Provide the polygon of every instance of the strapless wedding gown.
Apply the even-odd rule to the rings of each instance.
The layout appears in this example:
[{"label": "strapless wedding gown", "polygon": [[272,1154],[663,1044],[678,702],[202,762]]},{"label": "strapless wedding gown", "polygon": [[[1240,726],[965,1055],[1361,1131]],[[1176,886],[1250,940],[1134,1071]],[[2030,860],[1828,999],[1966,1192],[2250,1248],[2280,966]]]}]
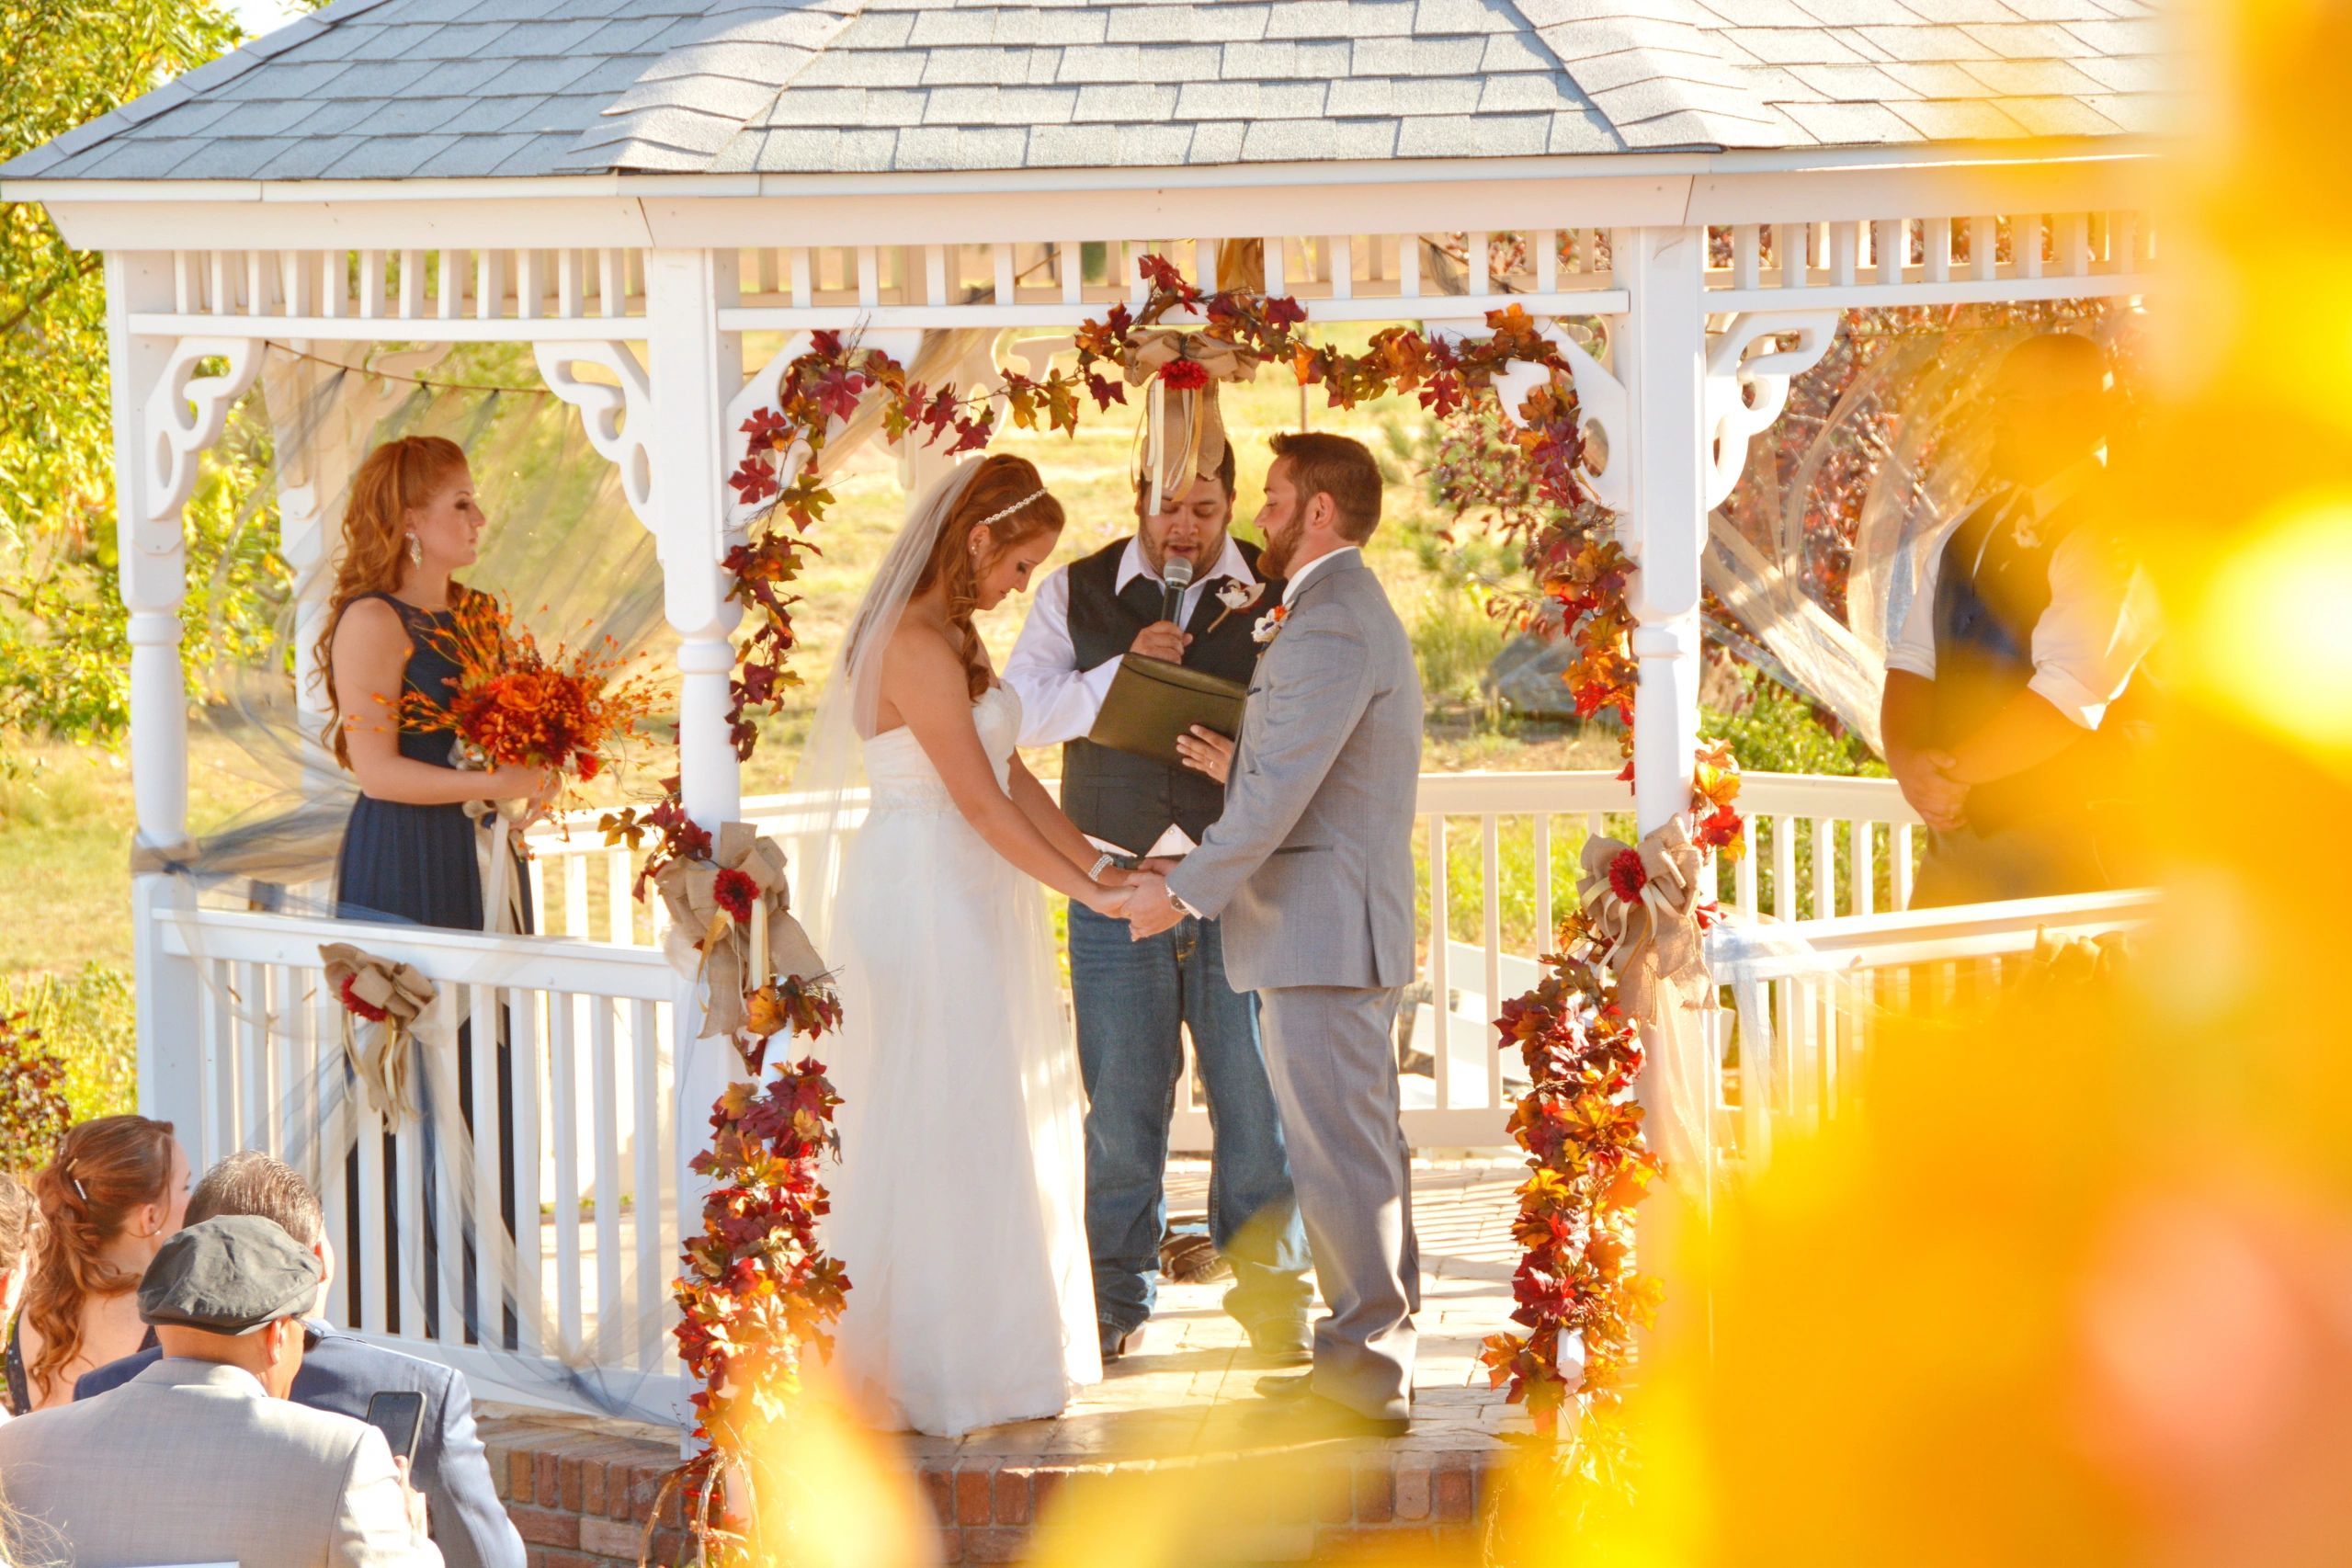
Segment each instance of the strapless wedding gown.
[{"label": "strapless wedding gown", "polygon": [[[1060,1005],[1040,888],[991,848],[960,815],[915,737],[902,728],[865,743],[872,810],[846,853],[833,953],[846,1020],[828,1068],[845,1099],[828,1242],[852,1280],[834,1364],[860,1404],[903,1426],[939,1436],[1059,1413],[1075,1387],[1101,1377],[1084,1220],[1083,1102],[1075,1053]],[[973,721],[1003,786],[1019,730],[1020,703],[1010,688],[994,687],[973,706]]]}]

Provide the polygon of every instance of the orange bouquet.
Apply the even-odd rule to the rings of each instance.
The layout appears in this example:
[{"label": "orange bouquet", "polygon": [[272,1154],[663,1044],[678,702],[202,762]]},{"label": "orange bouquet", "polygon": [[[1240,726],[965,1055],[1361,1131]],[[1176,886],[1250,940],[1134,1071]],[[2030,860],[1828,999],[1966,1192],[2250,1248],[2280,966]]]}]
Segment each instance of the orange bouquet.
[{"label": "orange bouquet", "polygon": [[417,728],[453,730],[459,765],[486,769],[513,765],[551,768],[576,782],[588,782],[615,763],[656,705],[658,692],[648,676],[633,674],[612,637],[603,635],[580,651],[559,644],[551,654],[542,651],[531,632],[516,629],[511,607],[496,595],[469,590],[455,603],[449,628],[434,635],[435,645],[459,667],[449,698],[437,700],[412,690],[402,698],[402,719]]}]

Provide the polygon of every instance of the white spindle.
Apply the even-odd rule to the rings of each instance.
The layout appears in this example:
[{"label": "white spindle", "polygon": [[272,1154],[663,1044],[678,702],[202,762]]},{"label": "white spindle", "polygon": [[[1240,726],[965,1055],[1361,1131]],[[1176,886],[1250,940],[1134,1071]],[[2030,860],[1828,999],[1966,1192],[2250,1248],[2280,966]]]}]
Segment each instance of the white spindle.
[{"label": "white spindle", "polygon": [[1799,901],[1796,891],[1794,819],[1787,816],[1776,816],[1770,819],[1772,842],[1773,873],[1769,913],[1777,919],[1786,921],[1800,918]]},{"label": "white spindle", "polygon": [[592,1102],[594,1135],[594,1189],[597,1259],[597,1313],[599,1347],[608,1358],[620,1347],[601,1331],[619,1320],[633,1305],[623,1298],[620,1210],[623,1189],[618,1116],[616,1003],[607,997],[590,998]]},{"label": "white spindle", "polygon": [[1353,235],[1340,234],[1329,238],[1330,297],[1335,300],[1346,300],[1353,297],[1354,267]]},{"label": "white spindle", "polygon": [[1487,231],[1471,232],[1466,236],[1465,258],[1468,278],[1468,292],[1473,296],[1483,296],[1491,292],[1491,276],[1489,237]]},{"label": "white spindle", "polygon": [[1761,248],[1759,225],[1740,223],[1733,228],[1733,287],[1743,290],[1754,290],[1761,285]]},{"label": "white spindle", "polygon": [[1812,849],[1812,918],[1828,918],[1835,915],[1835,823],[1831,819],[1812,818],[1811,824],[1811,842]]},{"label": "white spindle", "polygon": [[548,1198],[552,1215],[556,1257],[556,1329],[562,1355],[575,1356],[584,1345],[581,1281],[580,1213],[582,1191],[577,1148],[580,1108],[576,1012],[581,999],[568,993],[549,994],[549,1106],[554,1149],[553,1184]]},{"label": "white spindle", "polygon": [[[1399,278],[1399,297],[1405,300],[1418,300],[1422,293],[1421,261],[1421,236],[1417,233],[1408,233],[1398,236]],[[1269,292],[1278,292],[1269,283]]]},{"label": "white spindle", "polygon": [[991,247],[994,276],[993,302],[1000,307],[1017,303],[1017,291],[1015,246],[1008,243],[997,243]]},{"label": "white spindle", "polygon": [[[1499,1016],[1503,1000],[1502,971],[1501,875],[1499,850],[1499,818],[1490,812],[1481,817],[1483,899],[1482,937],[1484,948],[1484,1017],[1487,1021]],[[1504,1052],[1492,1049],[1483,1051],[1486,1066],[1486,1105],[1498,1108],[1506,1103],[1502,1078]]]},{"label": "white spindle", "polygon": [[1949,218],[1933,218],[1925,221],[1923,253],[1923,279],[1930,283],[1941,283],[1949,280],[1952,255],[1952,225]]},{"label": "white spindle", "polygon": [[516,1196],[514,1242],[516,1263],[514,1286],[521,1350],[536,1353],[543,1347],[543,1275],[546,1234],[540,1213],[542,1200],[543,1086],[549,1080],[551,1062],[543,1046],[543,1010],[549,999],[535,992],[508,991],[505,1015],[509,1031],[513,1107],[513,1147],[510,1157]]},{"label": "white spindle", "polygon": [[1435,1108],[1440,1111],[1452,1108],[1450,1028],[1451,1006],[1449,943],[1448,873],[1445,818],[1440,812],[1426,816],[1429,845],[1430,929],[1428,957],[1433,1019],[1432,1069]]},{"label": "white spindle", "polygon": [[2028,278],[2039,278],[2044,276],[2044,215],[2037,213],[2012,216],[2012,250],[2018,276]]},{"label": "white spindle", "polygon": [[629,1026],[633,1072],[631,1098],[634,1108],[632,1196],[637,1297],[633,1306],[641,1328],[636,1364],[649,1371],[659,1369],[663,1356],[666,1272],[662,1221],[674,1209],[663,1194],[663,1172],[670,1167],[664,1146],[664,1131],[671,1126],[655,1004],[638,999],[630,1005]]},{"label": "white spindle", "polygon": [[1970,219],[1970,275],[1972,279],[1982,281],[1994,280],[1998,275],[1998,219],[1989,215],[1980,215]]},{"label": "white spindle", "polygon": [[[500,989],[485,983],[464,988],[467,1024],[465,1047],[470,1060],[470,1105],[472,1153],[471,1201],[476,1244],[476,1304],[478,1335],[484,1345],[503,1346],[505,1330],[501,1267],[506,1253],[502,1175],[508,1152],[503,1140],[499,1110],[500,1081],[497,1049],[502,1014]],[[521,1072],[520,1059],[510,1051],[509,1074]]]}]

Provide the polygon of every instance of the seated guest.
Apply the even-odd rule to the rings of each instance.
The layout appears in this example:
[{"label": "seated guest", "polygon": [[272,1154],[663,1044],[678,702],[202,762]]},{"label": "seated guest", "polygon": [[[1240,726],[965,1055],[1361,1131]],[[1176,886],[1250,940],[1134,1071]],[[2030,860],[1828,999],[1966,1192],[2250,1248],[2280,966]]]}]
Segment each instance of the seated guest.
[{"label": "seated guest", "polygon": [[2139,877],[2131,788],[2149,679],[2141,666],[2159,630],[2151,587],[2125,544],[2101,452],[2110,434],[2103,354],[2088,338],[2053,332],[2023,341],[2004,358],[1992,389],[1994,494],[1959,518],[1929,562],[1888,662],[1881,713],[1885,756],[1904,796],[1931,831],[1912,907],[2058,895],[2131,885]]},{"label": "seated guest", "polygon": [[[15,1176],[0,1171],[0,1324],[14,1320],[29,1270],[32,1249],[38,1227],[38,1210],[30,1193]],[[0,1544],[0,1562],[6,1562],[5,1544]],[[0,1424],[8,1419],[8,1413],[0,1410]],[[5,1543],[5,1533],[0,1531],[0,1543]]]},{"label": "seated guest", "polygon": [[[318,1321],[334,1278],[335,1260],[318,1199],[297,1171],[267,1154],[249,1151],[229,1155],[204,1176],[187,1202],[188,1224],[224,1215],[249,1215],[274,1221],[321,1262],[321,1280],[305,1353],[290,1396],[297,1403],[342,1415],[363,1417],[372,1393],[389,1391],[421,1392],[425,1401],[424,1421],[410,1480],[426,1499],[435,1540],[449,1568],[523,1568],[526,1549],[498,1499],[483,1445],[476,1437],[470,1390],[453,1369],[369,1343]],[[160,1352],[144,1351],[84,1375],[75,1387],[75,1399],[88,1399],[130,1381],[155,1361]]]},{"label": "seated guest", "polygon": [[178,1232],[158,1252],[137,1290],[140,1312],[160,1338],[163,1357],[130,1382],[97,1397],[40,1412],[0,1427],[0,1473],[10,1505],[79,1565],[231,1562],[242,1568],[438,1568],[442,1559],[427,1537],[425,1501],[407,1486],[382,1435],[365,1422],[294,1404],[286,1398],[304,1355],[303,1315],[314,1306],[323,1275],[320,1260],[271,1221],[251,1216],[220,1216]]},{"label": "seated guest", "polygon": [[34,1189],[41,1212],[42,1236],[5,1361],[11,1408],[17,1414],[69,1402],[79,1374],[125,1356],[150,1342],[137,1313],[134,1289],[161,1244],[180,1228],[188,1191],[189,1165],[170,1123],[121,1114],[84,1122],[67,1131],[51,1165],[36,1176]]}]

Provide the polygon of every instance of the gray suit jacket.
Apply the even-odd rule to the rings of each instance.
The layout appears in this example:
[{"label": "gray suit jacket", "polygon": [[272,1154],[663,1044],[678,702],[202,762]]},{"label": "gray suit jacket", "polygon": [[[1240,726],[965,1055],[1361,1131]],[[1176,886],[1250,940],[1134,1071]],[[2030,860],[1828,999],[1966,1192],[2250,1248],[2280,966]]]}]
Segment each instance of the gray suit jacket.
[{"label": "gray suit jacket", "polygon": [[[431,1531],[449,1568],[526,1568],[526,1549],[499,1498],[475,1425],[470,1387],[453,1369],[372,1344],[324,1323],[308,1324],[315,1335],[290,1392],[294,1403],[359,1419],[377,1391],[414,1391],[425,1396],[425,1416],[410,1480],[429,1503]],[[75,1384],[75,1400],[87,1399],[131,1381],[161,1358],[158,1350],[145,1350],[82,1375]]]},{"label": "gray suit jacket", "polygon": [[1202,915],[1221,918],[1226,974],[1237,991],[1307,986],[1387,988],[1410,984],[1415,969],[1412,851],[1424,702],[1409,639],[1375,575],[1356,554],[1316,567],[1290,602],[1290,614],[1256,667],[1221,818],[1169,877],[1170,890]]},{"label": "gray suit jacket", "polygon": [[166,1358],[116,1390],[0,1425],[0,1489],[23,1519],[33,1561],[62,1556],[77,1568],[117,1568],[151,1563],[234,1562],[241,1568],[441,1568],[439,1552],[410,1525],[389,1449],[381,1433],[361,1422],[270,1397],[256,1380],[240,1369]]}]

